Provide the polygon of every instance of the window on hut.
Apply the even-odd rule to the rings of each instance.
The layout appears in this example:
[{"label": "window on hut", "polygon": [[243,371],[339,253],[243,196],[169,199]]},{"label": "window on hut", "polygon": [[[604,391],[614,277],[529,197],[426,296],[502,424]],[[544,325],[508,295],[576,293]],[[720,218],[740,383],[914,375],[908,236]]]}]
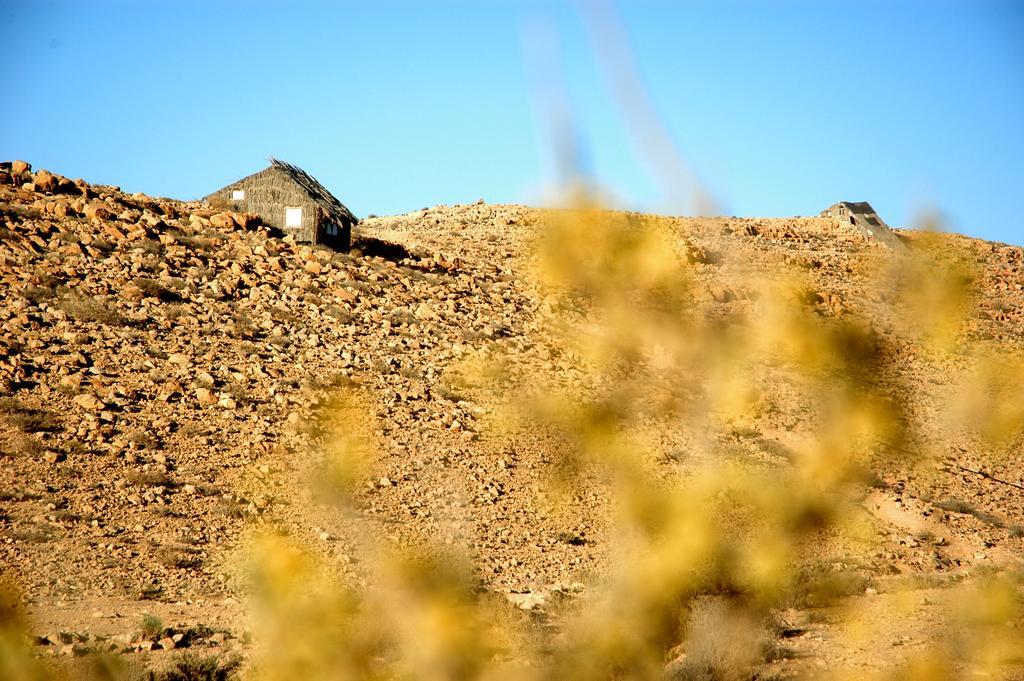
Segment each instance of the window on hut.
[{"label": "window on hut", "polygon": [[285,227],[301,227],[302,221],[302,211],[301,207],[286,207],[285,212]]},{"label": "window on hut", "polygon": [[233,190],[231,193],[231,199],[236,201],[245,199],[245,190]]}]

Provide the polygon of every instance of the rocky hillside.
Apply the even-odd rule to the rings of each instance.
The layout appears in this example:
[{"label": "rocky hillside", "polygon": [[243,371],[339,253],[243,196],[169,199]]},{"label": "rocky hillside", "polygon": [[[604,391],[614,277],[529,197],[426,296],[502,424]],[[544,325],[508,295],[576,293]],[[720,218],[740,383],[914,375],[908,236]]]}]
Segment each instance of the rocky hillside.
[{"label": "rocky hillside", "polygon": [[[355,545],[365,530],[403,543],[427,535],[470,552],[479,583],[526,609],[542,609],[552,594],[574,594],[606,567],[608,493],[599,482],[581,490],[571,515],[549,500],[545,486],[556,445],[541,436],[495,437],[485,426],[502,399],[467,380],[467,367],[520,363],[556,376],[574,367],[545,334],[543,313],[552,305],[527,282],[529,244],[543,228],[544,214],[521,206],[441,206],[402,216],[368,219],[360,225],[352,253],[343,254],[282,239],[253,217],[72,180],[16,162],[0,167],[0,565],[21,584],[39,655],[59,659],[112,650],[158,665],[164,649],[242,650],[246,629],[237,567],[239,550],[252,527],[282,527],[314,548],[343,574],[359,576]],[[891,575],[951,575],[983,566],[1016,566],[1024,553],[1021,457],[993,463],[973,460],[965,442],[943,442],[955,456],[944,475],[882,479],[863,503],[883,540],[856,568],[880,586]],[[899,320],[885,317],[868,281],[890,251],[818,218],[762,219],[669,219],[711,311],[742,313],[758,295],[750,276],[798,272],[811,282],[805,302],[824,316],[871,315],[880,333],[890,333]],[[1024,261],[1020,248],[949,236],[979,274],[977,304],[966,329],[970,338],[996,352],[1024,343]],[[356,514],[327,503],[308,483],[340,413],[374,443],[373,465],[360,479]],[[945,367],[914,346],[897,344],[903,369],[920,389],[910,408],[925,413],[943,398]],[[830,629],[801,613],[790,613],[805,633],[791,644],[800,652],[857,663],[856,652],[829,647]],[[750,456],[785,466],[779,443],[804,425],[797,419],[762,424],[760,435],[742,441]],[[912,639],[929,624],[926,611],[907,632]],[[357,401],[336,402],[339,390]],[[901,235],[912,246],[919,234]]]}]

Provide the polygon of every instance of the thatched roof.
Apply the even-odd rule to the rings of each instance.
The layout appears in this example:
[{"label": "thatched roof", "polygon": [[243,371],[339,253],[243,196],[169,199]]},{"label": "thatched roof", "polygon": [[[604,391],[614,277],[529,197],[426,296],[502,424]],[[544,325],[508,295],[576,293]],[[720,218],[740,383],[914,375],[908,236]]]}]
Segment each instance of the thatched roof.
[{"label": "thatched roof", "polygon": [[854,214],[872,214],[876,212],[868,202],[856,202],[842,201],[838,204],[848,208]]},{"label": "thatched roof", "polygon": [[272,157],[270,157],[271,167],[280,170],[288,176],[306,192],[314,202],[318,205],[334,220],[339,223],[348,222],[354,223],[359,221],[354,214],[313,177],[297,166]]}]

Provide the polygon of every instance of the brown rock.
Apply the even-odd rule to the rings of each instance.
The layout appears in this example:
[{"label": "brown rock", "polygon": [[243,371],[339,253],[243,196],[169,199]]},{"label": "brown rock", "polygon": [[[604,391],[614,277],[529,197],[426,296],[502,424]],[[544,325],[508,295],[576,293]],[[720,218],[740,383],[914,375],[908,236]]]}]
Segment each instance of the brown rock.
[{"label": "brown rock", "polygon": [[212,391],[206,388],[197,388],[195,394],[197,401],[202,405],[210,405],[218,403],[218,399],[212,392]]},{"label": "brown rock", "polygon": [[98,220],[105,221],[111,220],[116,216],[100,202],[91,202],[85,206],[84,213],[85,217]]},{"label": "brown rock", "polygon": [[103,410],[105,407],[105,403],[94,395],[87,393],[83,393],[72,398],[73,402],[84,410],[98,412]]},{"label": "brown rock", "polygon": [[437,315],[429,304],[423,301],[414,311],[414,316],[420,319],[436,319]]},{"label": "brown rock", "polygon": [[234,229],[238,224],[233,213],[219,213],[210,217],[209,222],[215,227],[226,229]]},{"label": "brown rock", "polygon": [[235,213],[234,218],[239,227],[243,229],[248,230],[258,227],[261,223],[259,216],[249,213]]},{"label": "brown rock", "polygon": [[52,193],[56,192],[60,184],[59,178],[55,175],[46,170],[39,170],[34,174],[33,181],[37,192]]},{"label": "brown rock", "polygon": [[736,299],[735,293],[730,289],[720,285],[713,285],[709,287],[709,291],[714,300],[717,302],[723,303],[732,301]]},{"label": "brown rock", "polygon": [[11,170],[12,174],[17,175],[21,175],[27,173],[31,171],[31,164],[27,162],[20,160],[14,160],[11,165]]}]

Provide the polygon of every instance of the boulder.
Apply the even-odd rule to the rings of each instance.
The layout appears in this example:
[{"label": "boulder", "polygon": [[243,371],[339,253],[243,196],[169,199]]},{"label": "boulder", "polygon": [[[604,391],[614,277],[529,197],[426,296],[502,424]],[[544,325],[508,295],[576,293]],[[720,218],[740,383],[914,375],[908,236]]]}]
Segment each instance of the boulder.
[{"label": "boulder", "polygon": [[210,405],[218,403],[218,397],[213,394],[208,388],[198,388],[195,392],[196,400],[202,405]]},{"label": "boulder", "polygon": [[209,222],[215,227],[223,229],[235,229],[237,223],[233,214],[231,213],[219,213],[210,217]]},{"label": "boulder", "polygon": [[114,219],[115,215],[103,204],[99,202],[91,202],[85,206],[83,213],[88,218],[103,221],[108,221]]},{"label": "boulder", "polygon": [[72,398],[73,402],[80,407],[88,411],[99,411],[103,410],[105,406],[104,402],[95,396],[87,393],[83,393]]},{"label": "boulder", "polygon": [[60,185],[60,181],[58,177],[46,170],[38,170],[33,177],[33,182],[35,186],[35,191],[45,193],[55,193]]},{"label": "boulder", "polygon": [[22,175],[31,171],[31,164],[27,162],[20,160],[16,160],[11,163],[11,173],[15,175]]}]

